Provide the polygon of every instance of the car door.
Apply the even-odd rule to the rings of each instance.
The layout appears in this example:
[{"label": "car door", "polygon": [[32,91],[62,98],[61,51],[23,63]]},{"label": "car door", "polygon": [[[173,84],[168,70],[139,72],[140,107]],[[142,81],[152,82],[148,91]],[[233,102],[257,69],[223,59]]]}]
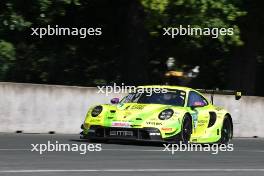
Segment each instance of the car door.
[{"label": "car door", "polygon": [[203,136],[206,132],[207,127],[209,122],[210,117],[209,112],[209,106],[210,106],[208,102],[203,96],[198,93],[194,91],[190,91],[189,93],[187,106],[191,109],[191,115],[193,119],[193,130],[192,137],[198,137]]}]

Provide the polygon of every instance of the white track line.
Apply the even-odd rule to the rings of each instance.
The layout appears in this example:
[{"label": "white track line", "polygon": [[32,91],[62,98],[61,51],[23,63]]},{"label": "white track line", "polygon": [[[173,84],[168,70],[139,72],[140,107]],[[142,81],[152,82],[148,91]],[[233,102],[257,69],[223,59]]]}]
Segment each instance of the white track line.
[{"label": "white track line", "polygon": [[22,150],[23,151],[28,151],[32,149],[0,149],[0,151],[18,151]]},{"label": "white track line", "polygon": [[[102,151],[122,151],[126,152],[130,151],[141,152],[157,152],[161,151],[162,153],[163,149],[158,150],[154,150],[140,149],[102,149]],[[31,151],[31,149],[0,149],[0,151]]]},{"label": "white track line", "polygon": [[238,152],[256,152],[263,153],[264,151],[264,150],[238,150]]},{"label": "white track line", "polygon": [[50,169],[46,170],[0,170],[0,173],[38,173],[65,172],[264,172],[264,169],[222,169],[218,168],[220,169],[88,169],[82,170],[68,169],[54,170]]},{"label": "white track line", "polygon": [[164,150],[162,149],[156,150],[152,149],[154,150],[140,149],[103,149],[102,147],[102,151],[129,151],[144,152],[154,152],[152,151],[157,152],[155,151],[159,152],[162,152]]},{"label": "white track line", "polygon": [[[156,150],[154,149],[150,150],[152,149],[147,150],[149,149],[104,149],[103,147],[102,151],[111,151],[130,152],[128,151],[135,152],[170,152],[168,151],[163,151],[163,149],[156,149]],[[251,152],[260,153],[264,153],[264,150],[235,150],[231,152]],[[0,149],[0,151],[31,151],[31,149]],[[197,152],[195,151],[180,151],[183,152]],[[199,152],[206,152],[204,151],[196,151]],[[50,151],[53,152],[57,152],[55,151]],[[177,152],[176,150],[175,152]]]}]

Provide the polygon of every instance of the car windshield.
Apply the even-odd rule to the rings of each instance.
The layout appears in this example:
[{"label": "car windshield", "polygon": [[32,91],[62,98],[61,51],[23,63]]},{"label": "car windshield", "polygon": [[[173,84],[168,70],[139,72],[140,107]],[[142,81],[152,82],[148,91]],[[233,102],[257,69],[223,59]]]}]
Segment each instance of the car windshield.
[{"label": "car windshield", "polygon": [[154,93],[154,91],[152,94],[146,93],[131,93],[124,98],[121,102],[122,103],[131,103],[150,104],[160,104],[178,106],[184,106],[185,101],[185,97],[186,93],[184,91],[176,90],[172,89],[174,90],[168,90],[167,93],[161,93],[163,92],[158,93]]}]

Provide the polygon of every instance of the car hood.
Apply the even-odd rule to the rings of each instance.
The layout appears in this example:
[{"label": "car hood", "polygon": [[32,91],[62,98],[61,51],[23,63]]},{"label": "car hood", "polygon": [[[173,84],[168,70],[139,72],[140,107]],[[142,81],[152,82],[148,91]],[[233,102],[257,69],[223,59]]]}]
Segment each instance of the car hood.
[{"label": "car hood", "polygon": [[176,112],[178,111],[182,111],[183,107],[178,107],[170,105],[154,104],[146,104],[130,103],[126,103],[124,104],[112,105],[108,105],[108,108],[106,108],[106,117],[113,120],[114,121],[126,121],[145,120],[150,118],[153,120],[157,120],[160,112],[166,109],[172,109]]}]

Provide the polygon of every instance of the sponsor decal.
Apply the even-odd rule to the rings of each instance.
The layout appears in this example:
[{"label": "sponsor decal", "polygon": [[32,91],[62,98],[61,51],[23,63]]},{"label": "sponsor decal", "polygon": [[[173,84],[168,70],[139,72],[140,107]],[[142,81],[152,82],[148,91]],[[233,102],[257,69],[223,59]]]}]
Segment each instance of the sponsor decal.
[{"label": "sponsor decal", "polygon": [[198,125],[199,127],[203,126],[209,122],[206,120],[198,120]]},{"label": "sponsor decal", "polygon": [[131,123],[129,122],[112,122],[112,125],[110,126],[115,127],[123,127],[127,128],[131,127]]},{"label": "sponsor decal", "polygon": [[136,109],[141,110],[146,106],[144,105],[134,105],[129,109]]},{"label": "sponsor decal", "polygon": [[152,136],[160,136],[160,133],[150,132],[149,135]]},{"label": "sponsor decal", "polygon": [[92,123],[96,123],[100,122],[100,119],[91,119],[90,122]]},{"label": "sponsor decal", "polygon": [[195,112],[191,114],[194,124],[194,129],[196,129],[198,124],[198,112],[195,108],[194,111]]},{"label": "sponsor decal", "polygon": [[198,123],[206,123],[208,121],[206,120],[198,120]]},{"label": "sponsor decal", "polygon": [[173,128],[164,127],[160,129],[163,131],[169,132],[173,130]]},{"label": "sponsor decal", "polygon": [[204,102],[202,102],[196,101],[196,103],[195,101],[193,105],[196,106],[204,106]]},{"label": "sponsor decal", "polygon": [[150,125],[159,126],[163,124],[160,122],[146,122],[147,125]]},{"label": "sponsor decal", "polygon": [[110,136],[133,136],[133,131],[110,131]]}]

